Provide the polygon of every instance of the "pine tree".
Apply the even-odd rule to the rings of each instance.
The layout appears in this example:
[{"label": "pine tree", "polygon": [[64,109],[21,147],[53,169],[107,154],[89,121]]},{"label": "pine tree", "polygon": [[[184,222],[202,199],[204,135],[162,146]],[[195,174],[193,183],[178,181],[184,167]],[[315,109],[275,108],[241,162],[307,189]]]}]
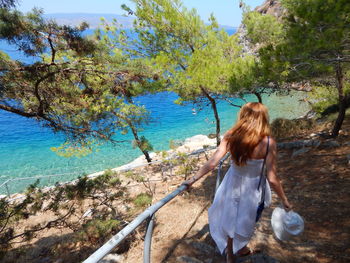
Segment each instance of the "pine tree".
[{"label": "pine tree", "polygon": [[220,30],[217,22],[212,15],[209,20],[209,25],[205,24],[194,9],[188,11],[179,0],[133,0],[136,6],[134,11],[124,5],[125,10],[136,15],[135,30],[137,37],[131,44],[130,52],[139,57],[150,57],[161,73],[161,77],[167,79],[168,90],[176,92],[180,97],[178,103],[192,102],[202,108],[211,105],[216,122],[216,136],[217,144],[220,144],[220,119],[217,108],[218,101],[241,91],[241,87],[237,85],[230,85],[230,78],[234,69],[238,69],[234,64],[243,60],[237,36],[229,36],[224,30]]},{"label": "pine tree", "polygon": [[[126,87],[133,87],[135,92],[140,85],[150,78],[149,72],[142,72],[147,67],[138,61],[131,61],[117,47],[111,50],[109,45],[97,36],[93,38],[83,37],[81,32],[87,28],[87,24],[83,24],[77,28],[57,25],[54,21],[45,21],[40,10],[35,10],[25,15],[17,11],[2,8],[0,12],[0,38],[17,47],[20,52],[35,59],[36,63],[28,64],[13,60],[4,52],[0,51],[0,109],[29,118],[33,118],[43,125],[49,127],[55,132],[63,133],[66,137],[66,142],[59,150],[86,147],[91,148],[92,144],[107,142],[117,142],[113,137],[118,130],[124,132],[126,125],[126,121],[135,121],[134,128],[139,128],[143,125],[142,119],[148,116],[146,109],[131,104],[121,90]],[[129,92],[130,97],[135,95]],[[144,139],[142,145],[146,145]]]},{"label": "pine tree", "polygon": [[350,68],[350,3],[346,0],[308,0],[304,1],[296,0],[282,0],[281,2],[286,11],[284,16],[278,22],[275,17],[268,15],[262,15],[255,12],[247,12],[244,22],[248,29],[248,34],[252,42],[257,47],[260,61],[260,73],[265,82],[274,82],[279,84],[303,81],[315,82],[335,87],[338,93],[339,112],[332,131],[332,136],[337,136],[344,120],[346,108],[350,99],[350,94],[345,92],[345,86],[349,85],[346,76]]}]

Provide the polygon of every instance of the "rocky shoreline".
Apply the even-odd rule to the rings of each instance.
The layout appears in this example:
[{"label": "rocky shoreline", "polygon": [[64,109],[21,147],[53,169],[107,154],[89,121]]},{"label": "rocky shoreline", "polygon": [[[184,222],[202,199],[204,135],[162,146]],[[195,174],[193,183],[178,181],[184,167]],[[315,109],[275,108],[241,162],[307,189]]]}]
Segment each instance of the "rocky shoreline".
[{"label": "rocky shoreline", "polygon": [[[159,153],[151,152],[150,155],[152,159],[152,164],[158,164],[166,160],[174,159],[180,153],[185,153],[189,155],[194,155],[199,154],[207,150],[210,150],[216,148],[216,139],[211,139],[205,135],[199,134],[186,139],[179,146],[174,149],[167,150]],[[124,172],[149,165],[143,154],[129,163],[110,169],[113,172]],[[5,195],[0,195],[0,199],[7,197],[9,201],[13,201],[24,198],[26,196],[22,193],[14,193],[9,196]],[[103,175],[105,172],[105,170],[89,174],[86,176],[90,179]],[[59,185],[74,184],[77,182],[77,178],[73,180],[64,182],[60,182]],[[52,190],[56,186],[49,186],[41,188],[45,192]],[[167,157],[165,159],[163,156],[163,152],[165,152]]]}]

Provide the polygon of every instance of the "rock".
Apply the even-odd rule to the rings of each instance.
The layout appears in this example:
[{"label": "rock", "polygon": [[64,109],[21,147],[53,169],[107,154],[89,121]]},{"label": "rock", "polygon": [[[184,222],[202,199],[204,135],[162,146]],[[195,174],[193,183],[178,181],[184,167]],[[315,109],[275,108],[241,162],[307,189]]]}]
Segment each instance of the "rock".
[{"label": "rock", "polygon": [[188,263],[203,263],[203,262],[195,258],[194,258],[187,256],[179,256],[181,257],[177,257],[176,259],[177,261],[175,262]]},{"label": "rock", "polygon": [[334,140],[328,140],[330,141],[326,141],[321,144],[322,147],[325,148],[332,148],[339,147],[340,145],[340,143]]},{"label": "rock", "polygon": [[328,170],[324,168],[320,168],[319,172],[320,171],[322,173],[328,173]]},{"label": "rock", "polygon": [[92,215],[93,211],[92,207],[91,209],[90,207],[82,216],[82,218],[84,218]]},{"label": "rock", "polygon": [[[312,111],[310,111],[304,116],[305,118],[310,119],[314,118],[317,114],[317,113],[311,110]],[[311,87],[310,90],[306,90],[309,91],[311,91]]]},{"label": "rock", "polygon": [[35,262],[42,263],[52,262],[52,259],[48,257],[43,257],[45,258],[41,258]]},{"label": "rock", "polygon": [[348,165],[350,165],[350,154],[348,154],[347,157]]},{"label": "rock", "polygon": [[257,253],[259,254],[255,254],[250,257],[250,261],[245,261],[247,260],[241,261],[236,262],[238,263],[242,262],[263,263],[277,263],[279,262],[275,259],[269,256],[262,253]]},{"label": "rock", "polygon": [[301,149],[293,151],[292,156],[293,157],[294,157],[307,152],[310,151],[310,148],[301,148]]},{"label": "rock", "polygon": [[177,148],[177,151],[182,152],[191,152],[195,150],[202,149],[204,144],[209,146],[216,145],[216,139],[210,139],[208,136],[204,135],[196,135],[192,137],[186,139],[183,145]]},{"label": "rock", "polygon": [[98,262],[100,263],[120,263],[124,261],[124,256],[117,254],[108,254],[108,255],[103,258],[103,259]]},{"label": "rock", "polygon": [[209,254],[214,252],[215,250],[215,248],[205,243],[201,242],[192,242],[191,244],[195,249],[200,251],[206,254]]},{"label": "rock", "polygon": [[50,206],[52,202],[50,201],[52,200],[45,200],[42,205],[41,210],[44,211],[48,209],[49,209]]},{"label": "rock", "polygon": [[253,254],[253,255],[240,258],[239,258],[235,261],[238,263],[279,263],[277,260],[269,256],[262,253],[257,253],[259,254]]},{"label": "rock", "polygon": [[208,135],[208,138],[213,139],[217,138],[216,137],[216,134],[211,133],[211,134]]},{"label": "rock", "polygon": [[319,140],[315,139],[312,139],[308,140],[303,140],[288,142],[278,143],[278,148],[283,149],[294,149],[306,147],[318,147],[321,143]]},{"label": "rock", "polygon": [[315,147],[316,148],[320,146],[321,145],[321,141],[317,140],[313,140],[312,148],[313,147]]}]

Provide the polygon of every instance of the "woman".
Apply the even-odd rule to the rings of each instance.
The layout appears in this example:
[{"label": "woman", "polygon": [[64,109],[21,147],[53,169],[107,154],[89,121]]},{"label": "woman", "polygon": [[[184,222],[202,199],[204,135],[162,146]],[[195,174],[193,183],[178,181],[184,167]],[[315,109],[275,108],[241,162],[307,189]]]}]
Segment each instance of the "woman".
[{"label": "woman", "polygon": [[[214,201],[208,212],[209,218],[210,233],[217,245],[221,253],[226,254],[226,261],[229,263],[235,262],[236,255],[240,256],[247,255],[251,252],[247,245],[253,234],[256,221],[257,212],[257,208],[261,200],[262,188],[265,187],[265,206],[269,205],[271,198],[270,186],[275,191],[287,210],[291,209],[291,205],[288,201],[280,181],[276,174],[276,143],[270,136],[269,118],[267,109],[262,103],[252,102],[244,105],[240,110],[237,123],[225,134],[221,143],[214,154],[200,169],[193,178],[187,180],[184,184],[190,186],[196,181],[204,175],[215,168],[229,150],[232,156],[231,165],[215,195]],[[267,177],[268,183],[261,184],[261,172],[266,161]],[[266,181],[264,176],[262,182]]]}]

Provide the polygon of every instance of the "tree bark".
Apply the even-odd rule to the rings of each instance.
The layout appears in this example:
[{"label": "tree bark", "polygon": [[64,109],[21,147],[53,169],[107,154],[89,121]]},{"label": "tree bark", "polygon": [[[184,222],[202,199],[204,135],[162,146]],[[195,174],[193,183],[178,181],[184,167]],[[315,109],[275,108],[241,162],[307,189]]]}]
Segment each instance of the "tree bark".
[{"label": "tree bark", "polygon": [[[126,121],[131,129],[135,140],[139,149],[141,150],[145,157],[148,163],[151,163],[152,161],[151,157],[150,156],[148,151],[141,148],[141,142],[138,136],[138,133],[136,128],[130,120],[126,120]],[[127,101],[131,104],[133,103],[133,101],[130,94],[124,94],[126,97]]]},{"label": "tree bark", "polygon": [[221,141],[220,134],[220,120],[219,116],[215,99],[211,96],[210,95],[204,88],[201,88],[202,91],[206,97],[207,97],[211,104],[214,114],[214,115],[216,122],[216,137],[217,145],[218,147]]},{"label": "tree bark", "polygon": [[345,117],[346,109],[346,103],[347,105],[346,99],[344,93],[343,85],[344,77],[342,70],[341,64],[339,63],[335,66],[336,76],[336,87],[338,91],[338,96],[339,110],[337,118],[332,131],[332,137],[337,137],[342,126]]},{"label": "tree bark", "polygon": [[3,110],[20,115],[21,116],[29,118],[33,118],[38,117],[38,114],[36,113],[31,113],[25,112],[20,109],[14,108],[6,105],[0,104],[0,109]]},{"label": "tree bark", "polygon": [[128,124],[131,129],[137,145],[140,150],[141,150],[145,157],[148,163],[151,163],[152,161],[151,157],[150,156],[148,151],[143,149],[142,150],[141,143],[141,142],[138,136],[137,130],[134,125],[130,122],[128,122]]},{"label": "tree bark", "polygon": [[260,93],[256,92],[252,93],[258,98],[258,102],[261,103],[262,103],[262,98]]}]

